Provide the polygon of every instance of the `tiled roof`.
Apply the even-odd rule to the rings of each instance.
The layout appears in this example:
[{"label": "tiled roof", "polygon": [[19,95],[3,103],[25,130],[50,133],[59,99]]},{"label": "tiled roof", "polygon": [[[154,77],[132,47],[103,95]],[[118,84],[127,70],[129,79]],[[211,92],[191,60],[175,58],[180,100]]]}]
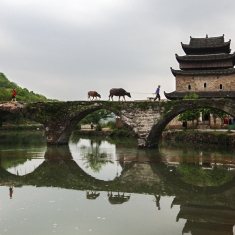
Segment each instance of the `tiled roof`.
[{"label": "tiled roof", "polygon": [[233,58],[235,58],[235,53],[231,54],[221,53],[219,54],[214,54],[198,55],[190,55],[180,56],[176,54],[177,55],[175,55],[178,62],[183,61],[204,61],[221,60],[225,60]]},{"label": "tiled roof", "polygon": [[214,37],[198,38],[194,38],[192,37],[191,36],[190,41],[189,45],[192,47],[215,47],[220,46],[224,44],[224,36],[220,36],[218,37]]},{"label": "tiled roof", "polygon": [[196,54],[221,53],[230,53],[230,46],[231,40],[227,41],[229,42],[224,42],[224,36],[218,36],[220,37],[216,37],[196,38],[190,38],[190,43],[188,44],[184,44],[181,42],[182,47],[186,54]]},{"label": "tiled roof", "polygon": [[223,69],[207,70],[175,70],[171,68],[171,71],[174,76],[179,75],[193,75],[191,76],[196,75],[222,75],[235,74],[235,68]]}]

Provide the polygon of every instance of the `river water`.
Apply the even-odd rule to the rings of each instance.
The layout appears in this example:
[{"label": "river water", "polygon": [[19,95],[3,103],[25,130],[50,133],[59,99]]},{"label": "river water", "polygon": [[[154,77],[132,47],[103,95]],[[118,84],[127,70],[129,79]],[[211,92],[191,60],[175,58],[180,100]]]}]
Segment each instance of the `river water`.
[{"label": "river water", "polygon": [[233,151],[219,146],[212,146],[172,142],[162,142],[157,149],[137,149],[137,140],[128,138],[116,139],[102,138],[89,138],[73,135],[68,146],[47,146],[44,134],[40,131],[14,133],[6,132],[0,133],[0,158],[1,162],[0,173],[0,234],[15,234],[19,235],[32,234],[37,235],[46,234],[71,235],[75,234],[114,235],[126,234],[130,235],[155,234],[167,235],[188,234],[227,235],[234,234],[235,216],[235,162]]}]

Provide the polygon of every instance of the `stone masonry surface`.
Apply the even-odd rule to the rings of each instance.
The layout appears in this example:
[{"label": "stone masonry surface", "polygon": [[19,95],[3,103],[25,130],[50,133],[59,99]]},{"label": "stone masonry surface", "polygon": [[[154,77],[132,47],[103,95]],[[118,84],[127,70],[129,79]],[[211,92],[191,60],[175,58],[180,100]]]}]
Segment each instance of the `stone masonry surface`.
[{"label": "stone masonry surface", "polygon": [[[235,77],[232,73],[231,75],[226,75],[214,76],[216,75],[206,76],[177,76],[176,79],[176,91],[180,92],[184,92],[189,91],[187,86],[191,85],[191,89],[190,91],[196,91],[194,92],[203,91],[230,91],[235,90],[235,84],[234,79],[235,81]],[[206,83],[206,87],[204,87],[204,83]],[[220,85],[222,85],[222,89],[220,89]]]}]

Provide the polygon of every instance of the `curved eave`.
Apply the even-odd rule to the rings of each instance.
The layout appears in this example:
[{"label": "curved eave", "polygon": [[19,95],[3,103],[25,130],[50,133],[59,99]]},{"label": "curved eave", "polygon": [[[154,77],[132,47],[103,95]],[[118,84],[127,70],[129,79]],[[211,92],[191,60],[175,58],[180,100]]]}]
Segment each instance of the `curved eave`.
[{"label": "curved eave", "polygon": [[206,51],[211,50],[213,50],[211,51],[220,49],[221,50],[225,53],[230,53],[230,46],[231,40],[227,41],[229,42],[224,42],[223,44],[219,46],[217,45],[205,46],[201,47],[201,46],[196,47],[194,46],[190,46],[189,44],[185,44],[181,42],[182,49],[183,49],[186,54],[191,54],[191,52],[200,51],[206,50]]},{"label": "curved eave", "polygon": [[224,69],[210,70],[175,70],[171,68],[170,68],[173,75],[176,77],[176,75],[188,76],[201,75],[224,75],[235,74],[235,68]]},{"label": "curved eave", "polygon": [[[219,40],[223,40],[224,42],[224,33],[223,35],[214,37],[208,37],[209,41],[210,39]],[[190,40],[196,40],[194,39],[198,40],[202,39],[203,41],[205,38],[206,37],[200,38],[190,36]]]},{"label": "curved eave", "polygon": [[217,99],[222,98],[235,99],[235,91],[223,91],[205,92],[197,92],[193,91],[187,92],[177,92],[175,91],[170,93],[166,93],[164,90],[164,94],[167,99],[172,100],[183,99],[185,96],[194,93],[192,94],[196,94],[200,97],[198,98],[208,98],[212,99],[213,98]]},{"label": "curved eave", "polygon": [[235,53],[231,54],[221,53],[220,54],[216,54],[202,55],[192,55],[180,56],[176,54],[175,55],[177,61],[180,62],[189,61],[187,62],[196,61],[198,62],[203,61],[212,61],[233,59],[235,58]]}]

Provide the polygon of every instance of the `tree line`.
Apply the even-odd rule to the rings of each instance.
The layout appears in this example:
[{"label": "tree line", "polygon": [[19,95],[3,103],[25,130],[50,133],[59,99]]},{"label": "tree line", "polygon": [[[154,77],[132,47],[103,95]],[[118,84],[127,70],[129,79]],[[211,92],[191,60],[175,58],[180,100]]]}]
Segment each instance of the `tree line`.
[{"label": "tree line", "polygon": [[22,88],[15,83],[10,81],[9,80],[5,75],[4,73],[0,73],[0,101],[11,101],[11,92],[13,88],[15,88],[17,92],[17,101],[35,102],[42,101],[40,102],[50,101],[54,101],[50,99],[49,99],[44,96],[40,94],[35,93],[32,91],[30,91],[26,88]]}]

